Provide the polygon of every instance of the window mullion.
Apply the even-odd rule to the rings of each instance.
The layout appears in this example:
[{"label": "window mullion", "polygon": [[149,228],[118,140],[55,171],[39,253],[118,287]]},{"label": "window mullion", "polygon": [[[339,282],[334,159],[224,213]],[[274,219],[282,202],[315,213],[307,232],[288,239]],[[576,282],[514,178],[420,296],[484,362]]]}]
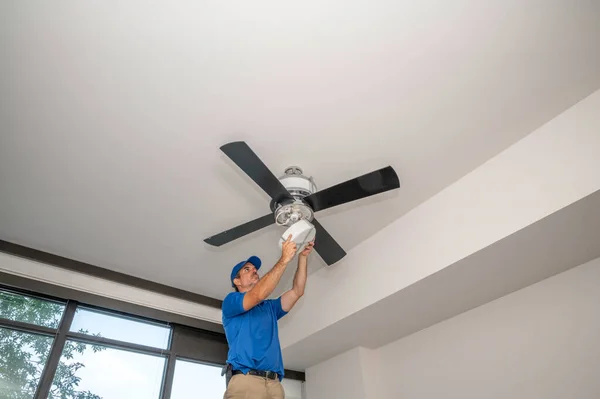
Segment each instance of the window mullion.
[{"label": "window mullion", "polygon": [[0,327],[16,330],[29,333],[35,333],[50,336],[55,336],[58,330],[54,328],[27,323],[3,318],[0,318]]},{"label": "window mullion", "polygon": [[40,381],[37,388],[35,398],[38,399],[45,399],[48,397],[52,384],[66,341],[68,332],[71,326],[75,313],[77,307],[77,303],[73,301],[68,301],[51,349],[50,354],[42,373]]},{"label": "window mullion", "polygon": [[168,357],[167,365],[164,376],[163,381],[161,392],[160,399],[170,399],[171,394],[176,362],[176,357],[175,353],[171,352]]},{"label": "window mullion", "polygon": [[66,333],[67,338],[73,341],[81,342],[87,344],[95,344],[125,350],[146,354],[157,355],[163,355],[169,352],[168,350],[158,348],[149,346],[136,344],[134,343],[101,337],[99,337],[87,334],[70,331]]}]

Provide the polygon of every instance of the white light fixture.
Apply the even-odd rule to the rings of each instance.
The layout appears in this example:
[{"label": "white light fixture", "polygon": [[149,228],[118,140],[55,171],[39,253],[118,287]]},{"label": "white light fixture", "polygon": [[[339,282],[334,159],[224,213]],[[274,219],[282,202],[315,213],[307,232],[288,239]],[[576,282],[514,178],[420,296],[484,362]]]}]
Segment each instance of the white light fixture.
[{"label": "white light fixture", "polygon": [[301,252],[315,237],[316,232],[315,228],[311,223],[304,219],[302,219],[291,225],[285,232],[284,232],[279,241],[279,248],[282,249],[283,242],[288,238],[291,233],[292,237],[292,241],[296,242],[297,248],[297,253]]}]

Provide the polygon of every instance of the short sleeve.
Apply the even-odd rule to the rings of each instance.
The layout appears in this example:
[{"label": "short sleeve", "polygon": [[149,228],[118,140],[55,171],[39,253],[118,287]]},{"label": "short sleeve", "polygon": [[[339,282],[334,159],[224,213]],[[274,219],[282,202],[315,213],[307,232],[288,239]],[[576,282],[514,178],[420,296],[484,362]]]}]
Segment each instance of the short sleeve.
[{"label": "short sleeve", "polygon": [[236,292],[232,292],[227,295],[223,302],[222,307],[223,317],[229,318],[236,316],[245,312],[243,305],[243,301],[245,293]]},{"label": "short sleeve", "polygon": [[277,320],[281,319],[284,316],[289,312],[284,311],[281,304],[281,297],[277,298],[270,301],[273,310],[276,316]]}]

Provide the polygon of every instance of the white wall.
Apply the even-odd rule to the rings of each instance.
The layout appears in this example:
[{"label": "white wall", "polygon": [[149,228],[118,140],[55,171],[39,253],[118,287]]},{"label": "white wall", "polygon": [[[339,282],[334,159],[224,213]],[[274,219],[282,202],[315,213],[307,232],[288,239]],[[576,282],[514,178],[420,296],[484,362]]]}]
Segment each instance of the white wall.
[{"label": "white wall", "polygon": [[283,378],[282,383],[285,393],[285,399],[303,399],[305,395],[303,393],[304,386],[304,382],[296,380],[287,379]]},{"label": "white wall", "polygon": [[446,398],[475,399],[520,399],[600,399],[600,262],[599,258],[399,340],[372,351],[358,348],[307,369],[307,399],[317,399],[335,397],[373,399],[377,398],[428,399]]},{"label": "white wall", "polygon": [[380,377],[380,355],[378,351],[361,347],[357,347],[350,350],[306,370],[306,399],[328,399],[333,398],[356,399],[379,399],[384,397]]},{"label": "white wall", "polygon": [[492,398],[562,399],[566,398],[589,399],[600,399],[600,258],[546,280],[380,348],[382,374],[390,398],[462,398]]},{"label": "white wall", "polygon": [[355,348],[328,360],[306,370],[306,399],[331,399],[335,398],[354,399],[361,399],[365,398],[365,392],[361,357],[360,348]]}]

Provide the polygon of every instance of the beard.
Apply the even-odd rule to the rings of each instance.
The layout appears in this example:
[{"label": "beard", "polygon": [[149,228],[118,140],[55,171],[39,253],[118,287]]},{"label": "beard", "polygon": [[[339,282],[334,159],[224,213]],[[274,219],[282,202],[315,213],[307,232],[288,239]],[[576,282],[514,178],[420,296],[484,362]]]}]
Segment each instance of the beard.
[{"label": "beard", "polygon": [[260,279],[258,275],[254,275],[256,276],[252,276],[249,281],[247,286],[250,288],[252,288],[257,284]]}]

